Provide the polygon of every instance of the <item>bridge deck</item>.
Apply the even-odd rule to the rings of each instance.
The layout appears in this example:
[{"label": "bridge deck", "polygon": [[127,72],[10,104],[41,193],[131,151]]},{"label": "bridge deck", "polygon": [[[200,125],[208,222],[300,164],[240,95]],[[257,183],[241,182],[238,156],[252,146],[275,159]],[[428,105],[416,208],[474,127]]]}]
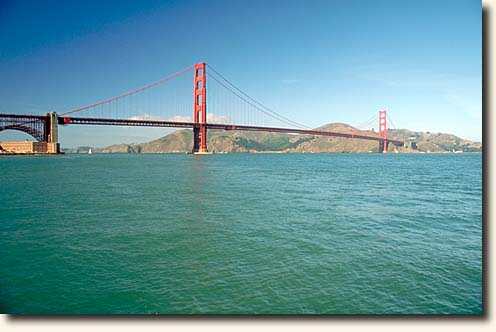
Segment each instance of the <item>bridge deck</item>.
[{"label": "bridge deck", "polygon": [[[115,119],[97,118],[70,117],[59,117],[59,124],[74,124],[97,125],[137,126],[160,127],[197,128],[201,126],[197,123],[189,122],[164,121],[150,120]],[[287,128],[251,126],[239,125],[218,124],[208,123],[206,125],[208,129],[231,130],[276,132],[283,133],[303,134],[321,136],[329,136],[360,139],[376,141],[381,141],[382,139],[378,137],[355,134],[351,134],[327,131],[311,130]],[[387,141],[396,145],[403,145],[404,141],[387,139]]]}]

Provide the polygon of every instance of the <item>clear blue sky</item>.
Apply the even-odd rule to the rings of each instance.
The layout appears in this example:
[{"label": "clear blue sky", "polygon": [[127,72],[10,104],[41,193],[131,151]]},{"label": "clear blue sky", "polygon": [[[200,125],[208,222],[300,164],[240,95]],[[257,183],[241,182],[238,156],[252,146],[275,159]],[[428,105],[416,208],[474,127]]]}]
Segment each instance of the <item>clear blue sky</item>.
[{"label": "clear blue sky", "polygon": [[[40,113],[49,110],[62,112],[116,95],[145,84],[199,61],[205,60],[252,96],[289,118],[312,127],[331,122],[362,123],[383,108],[387,109],[397,127],[419,131],[446,132],[470,139],[482,140],[481,65],[481,0],[424,1],[337,0],[307,1],[9,1],[1,0],[0,8],[0,112],[20,111]],[[98,128],[70,126],[62,130],[62,144],[69,147],[83,145],[103,146],[112,143],[146,141],[164,135],[164,129],[136,128]],[[0,140],[13,134],[1,133]]]}]

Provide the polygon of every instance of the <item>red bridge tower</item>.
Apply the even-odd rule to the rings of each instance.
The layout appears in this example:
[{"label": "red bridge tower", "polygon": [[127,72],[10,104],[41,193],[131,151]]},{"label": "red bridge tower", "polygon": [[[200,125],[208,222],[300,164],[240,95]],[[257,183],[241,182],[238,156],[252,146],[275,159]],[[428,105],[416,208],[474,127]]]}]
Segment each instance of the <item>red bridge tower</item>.
[{"label": "red bridge tower", "polygon": [[386,110],[382,110],[380,111],[379,112],[379,142],[379,153],[387,153],[388,142],[387,141],[387,131]]},{"label": "red bridge tower", "polygon": [[194,65],[194,100],[193,121],[196,125],[193,129],[193,153],[207,153],[207,129],[206,125],[207,121],[206,112],[207,108],[206,101],[206,65],[205,62]]}]

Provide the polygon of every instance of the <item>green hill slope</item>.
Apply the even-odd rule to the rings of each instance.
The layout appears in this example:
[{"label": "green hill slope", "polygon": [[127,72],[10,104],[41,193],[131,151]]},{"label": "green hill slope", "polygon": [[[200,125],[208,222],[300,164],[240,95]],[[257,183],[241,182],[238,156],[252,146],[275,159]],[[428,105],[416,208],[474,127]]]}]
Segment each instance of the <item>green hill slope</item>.
[{"label": "green hill slope", "polygon": [[[309,153],[331,152],[346,153],[369,153],[378,151],[378,143],[373,141],[335,137],[307,135],[297,135],[281,133],[234,131],[209,130],[207,142],[209,151],[216,152],[266,152]],[[462,139],[452,134],[415,132],[404,129],[388,130],[388,138],[404,140],[406,142],[413,141],[417,143],[417,149],[412,149],[408,147],[399,148],[389,144],[388,151],[416,153],[421,152],[449,152],[453,151],[474,152],[479,152],[483,149],[481,143]],[[92,152],[109,153],[180,153],[191,152],[193,136],[192,130],[179,130],[153,141],[139,144],[118,144],[99,149],[95,148]],[[371,130],[360,130],[344,123],[331,123],[318,128],[318,130],[358,134],[377,137],[377,133]],[[65,152],[87,153],[87,147],[75,149],[69,149]]]}]

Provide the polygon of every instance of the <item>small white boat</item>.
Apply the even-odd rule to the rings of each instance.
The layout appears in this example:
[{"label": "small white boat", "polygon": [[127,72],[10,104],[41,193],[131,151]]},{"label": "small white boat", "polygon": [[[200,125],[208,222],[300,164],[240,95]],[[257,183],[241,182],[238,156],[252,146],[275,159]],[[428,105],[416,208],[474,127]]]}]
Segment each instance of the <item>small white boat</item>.
[{"label": "small white boat", "polygon": [[92,149],[90,148],[88,152],[88,154],[92,154]]}]

